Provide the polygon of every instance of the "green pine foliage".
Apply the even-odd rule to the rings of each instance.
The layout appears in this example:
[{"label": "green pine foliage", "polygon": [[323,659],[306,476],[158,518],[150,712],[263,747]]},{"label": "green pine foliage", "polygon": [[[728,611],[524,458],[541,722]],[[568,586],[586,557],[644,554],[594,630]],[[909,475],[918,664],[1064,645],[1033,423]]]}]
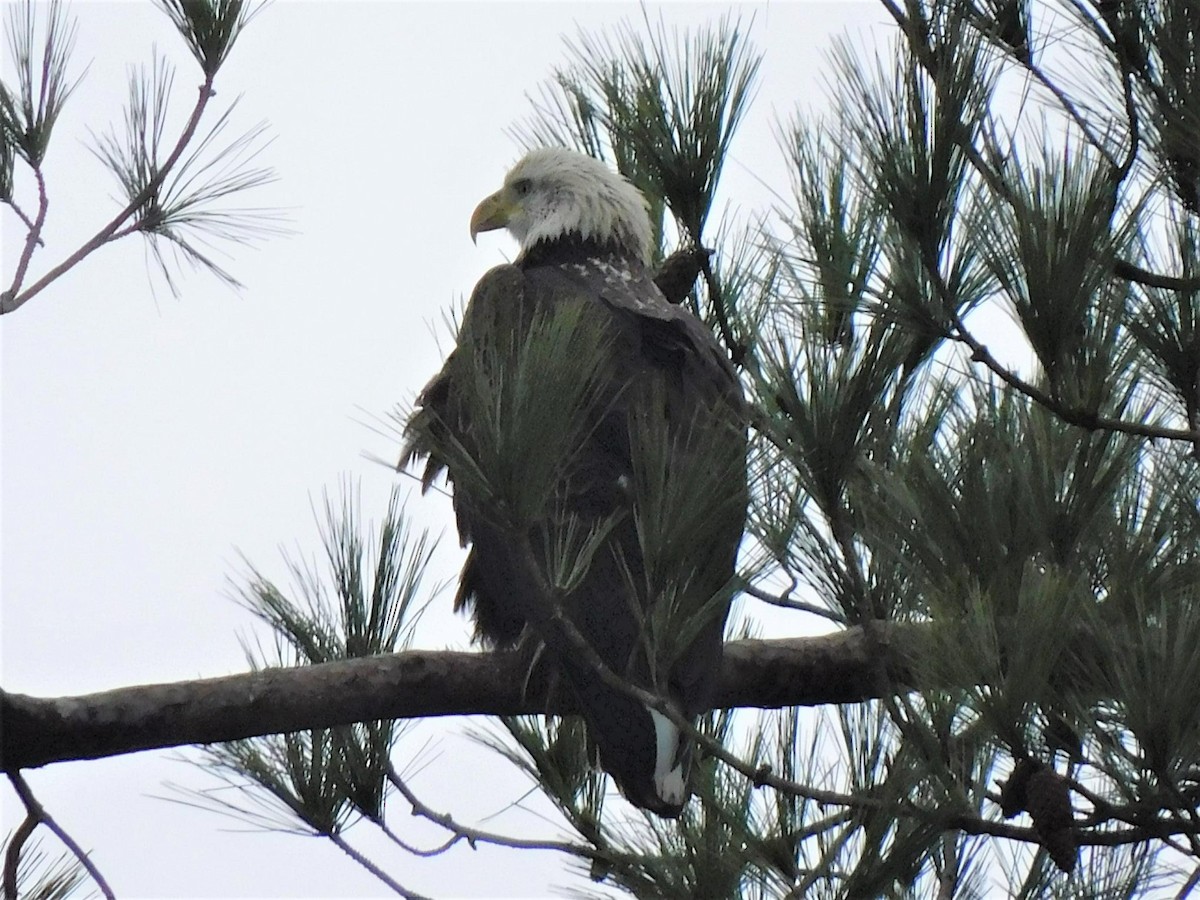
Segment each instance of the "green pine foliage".
[{"label": "green pine foliage", "polygon": [[[909,622],[927,625],[935,651],[918,663],[927,691],[887,690],[881,700],[836,715],[804,713],[723,716],[716,733],[748,763],[737,772],[715,764],[697,809],[672,826],[647,819],[644,829],[670,832],[672,867],[632,831],[618,847],[644,855],[636,879],[616,864],[592,873],[635,896],[990,896],[1122,896],[1185,882],[1200,849],[1193,815],[1200,779],[1194,709],[1200,700],[1200,596],[1199,287],[1192,159],[1200,138],[1190,100],[1167,86],[1195,79],[1196,30],[1179,27],[1180,4],[1116,4],[1054,12],[1027,2],[886,5],[902,29],[892,46],[871,60],[845,42],[834,48],[835,111],[824,120],[795,119],[782,135],[793,173],[792,206],[748,242],[760,252],[714,256],[725,278],[701,281],[696,299],[735,358],[744,335],[743,373],[756,404],[752,505],[743,574],[753,585],[784,585],[829,620],[846,623]],[[679,147],[726,149],[748,94],[742,80],[725,80],[687,141],[669,137],[676,97],[703,94],[717,65],[703,53],[723,53],[752,80],[758,62],[739,27],[724,20],[706,42],[678,39],[668,63],[661,30],[576,41],[521,134],[531,143],[568,143],[611,160],[675,217],[679,237],[701,242],[715,192]],[[553,725],[509,723],[542,786],[567,782],[547,772]],[[1023,759],[1041,770],[1011,823],[1000,811],[1000,786]],[[1010,343],[1024,341],[1029,362],[1002,365],[978,327],[1008,314]],[[841,798],[831,805],[754,784],[760,764]],[[1071,67],[1106,68],[1101,97],[1075,95]],[[612,815],[591,812],[593,848],[613,853]],[[1031,90],[1057,114],[1012,113],[1014,90]],[[571,822],[583,809],[569,793],[546,789]],[[698,213],[666,185],[691,185]],[[1190,144],[1161,137],[1186,121]],[[705,853],[719,853],[724,866],[695,867]],[[710,820],[729,832],[724,845],[714,841]],[[645,113],[657,89],[662,117]]]},{"label": "green pine foliage", "polygon": [[[251,667],[313,664],[395,652],[409,647],[424,604],[440,590],[424,577],[433,547],[428,534],[415,534],[404,515],[399,491],[392,494],[381,525],[365,540],[355,490],[344,484],[336,501],[326,495],[321,526],[325,555],[324,572],[311,564],[288,559],[292,585],[283,588],[252,567],[236,599],[274,635],[270,649],[248,639],[244,647]],[[403,731],[403,722],[378,721],[231,742],[204,748],[201,764],[233,790],[184,792],[186,800],[266,827],[341,839],[342,832],[359,817],[384,827],[392,753]]]},{"label": "green pine foliage", "polygon": [[[583,875],[572,890],[683,898],[1062,897],[1185,896],[1200,877],[1200,300],[1200,4],[1167,0],[1052,4],[1036,0],[881,0],[896,32],[871,53],[842,40],[830,51],[832,112],[791,118],[779,131],[791,179],[767,222],[739,228],[714,212],[760,68],[747,28],[729,17],[698,33],[676,34],[652,22],[576,39],[517,133],[523,144],[567,144],[612,162],[647,195],[665,256],[679,245],[716,251],[686,300],[722,340],[751,397],[751,506],[738,586],[746,591],[730,633],[771,637],[857,626],[869,643],[898,622],[927,635],[909,683],[893,683],[881,664],[868,702],[808,710],[715,710],[704,720],[695,799],[676,822],[634,813],[607,785],[574,718],[514,717],[480,736],[537,786],[570,838],[541,844],[569,854]],[[489,336],[458,381],[481,436],[474,447],[452,442],[426,414],[409,424],[514,531],[544,519],[558,500],[549,489],[592,423],[580,414],[603,379],[604,340],[581,310],[550,312],[515,330],[503,311],[461,326]],[[350,500],[326,508],[326,572],[296,563],[286,590],[252,569],[238,596],[275,638],[250,650],[253,665],[309,663],[396,651],[409,645],[420,606],[433,594],[422,578],[430,547],[412,532],[395,495],[380,531],[365,540]],[[465,825],[420,805],[395,771],[413,758],[396,723],[376,722],[208,747],[205,763],[238,790],[209,793],[202,801],[256,822],[345,841],[346,826],[361,817],[385,829],[393,788],[456,841],[536,845]],[[200,144],[198,155],[164,155],[163,118],[171,75],[159,67],[134,82],[124,136],[101,138],[98,152],[118,176],[131,208],[95,245],[134,230],[176,244],[192,262],[213,268],[187,241],[198,232],[240,234],[248,223],[211,205],[270,177],[253,162],[257,133],[215,152],[234,167],[210,169]],[[55,3],[39,64],[27,5],[10,28],[19,82],[0,93],[0,201],[10,202],[16,161],[36,170],[58,111],[69,96],[70,30]],[[668,471],[669,448],[650,430],[635,433],[638,525],[652,591],[679,596],[690,574],[677,560],[727,498],[696,494],[687,469]],[[163,1],[210,83],[248,17],[246,5]],[[540,547],[554,592],[570,592],[603,535],[569,520]],[[566,387],[549,403],[531,386],[546,378]],[[693,464],[705,477],[738,461],[701,458]],[[775,614],[758,625],[761,598],[789,611]],[[664,623],[649,622],[648,635],[667,644]],[[2,299],[17,303],[21,276]]]},{"label": "green pine foliage", "polygon": [[[50,190],[42,167],[59,115],[87,71],[78,72],[72,58],[76,25],[61,0],[43,4],[25,0],[9,5],[5,18],[6,48],[16,71],[15,83],[0,83],[0,200],[27,230],[18,261],[0,294],[0,315],[13,312],[101,247],[136,233],[147,239],[149,253],[170,290],[178,296],[178,271],[184,264],[208,272],[233,288],[242,285],[214,258],[222,242],[243,247],[288,231],[281,211],[243,203],[245,193],[275,181],[274,171],[257,160],[268,142],[264,122],[229,138],[235,100],[209,124],[205,115],[214,97],[218,73],[245,27],[263,7],[240,0],[159,0],[158,4],[193,54],[205,77],[188,118],[177,136],[167,132],[168,109],[174,90],[174,70],[157,53],[149,67],[131,72],[123,126],[92,135],[91,150],[116,178],[124,205],[87,240],[31,283],[27,283],[32,261],[44,247],[44,233],[50,222]],[[35,195],[35,205],[26,207],[22,193]]]},{"label": "green pine foliage", "polygon": [[10,894],[35,900],[62,900],[79,895],[86,885],[87,873],[80,862],[64,852],[51,857],[45,850],[38,839],[32,840],[22,849],[14,867],[8,871],[7,862],[16,842],[10,835],[0,845],[0,857],[6,860],[6,878],[11,874],[12,885],[5,884],[0,891],[0,896],[7,898]]},{"label": "green pine foliage", "polygon": [[[700,34],[673,34],[652,23],[577,39],[517,133],[524,144],[568,144],[612,162],[646,193],[662,239],[660,260],[678,245],[716,249],[687,300],[723,340],[752,400],[751,506],[741,564],[740,636],[754,631],[758,598],[789,609],[797,631],[859,626],[868,639],[891,622],[922,628],[928,639],[909,686],[878,672],[878,700],[817,710],[715,711],[704,720],[695,799],[676,822],[635,814],[613,796],[575,719],[516,717],[478,735],[534,783],[570,830],[581,873],[604,888],[640,897],[1110,897],[1186,891],[1200,858],[1200,725],[1200,252],[1195,214],[1200,128],[1194,105],[1199,33],[1187,3],[1074,4],[1062,10],[1026,0],[885,3],[899,28],[889,44],[870,56],[843,40],[832,49],[832,113],[792,119],[780,132],[790,194],[765,225],[712,228],[721,175],[752,97],[760,60],[740,23],[725,18]],[[515,528],[543,517],[556,499],[545,492],[590,424],[577,414],[596,387],[604,343],[575,315],[545,316],[518,334],[495,320],[462,323],[496,338],[472,365],[465,400],[485,436],[473,447],[458,446],[420,413],[409,425]],[[722,497],[697,496],[657,434],[635,432],[638,521],[651,589],[669,600],[687,581],[677,551],[702,533]],[[569,521],[540,548],[557,591],[570,590],[600,536]],[[552,407],[528,402],[537,376],[576,386]],[[512,844],[512,839],[440,820],[456,836]],[[320,629],[278,615],[272,627],[315,636]],[[646,622],[649,639],[667,644],[661,623]],[[697,458],[695,471],[736,462]]]}]

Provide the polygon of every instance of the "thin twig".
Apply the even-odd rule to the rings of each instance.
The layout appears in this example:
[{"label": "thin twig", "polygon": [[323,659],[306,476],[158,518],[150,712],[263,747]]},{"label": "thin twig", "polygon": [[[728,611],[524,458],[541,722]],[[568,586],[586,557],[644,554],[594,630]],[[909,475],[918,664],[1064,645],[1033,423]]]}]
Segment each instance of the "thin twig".
[{"label": "thin twig", "polygon": [[427,849],[423,849],[409,843],[401,838],[383,820],[371,820],[387,838],[407,853],[416,857],[429,858],[443,854],[461,839],[461,835],[453,834],[443,844]]},{"label": "thin twig", "polygon": [[1200,431],[1171,428],[1112,418],[1088,411],[1067,406],[1043,390],[1027,382],[999,363],[986,346],[969,332],[958,315],[952,315],[956,331],[952,338],[970,347],[973,360],[982,364],[1007,384],[1052,412],[1068,423],[1091,431],[1104,430],[1151,438],[1185,441],[1194,444],[1200,442]]},{"label": "thin twig", "polygon": [[[48,196],[43,172],[39,164],[33,164],[32,168],[38,189],[38,211],[35,220],[29,225],[21,255],[12,281],[5,297],[15,295],[23,282],[35,248],[40,243],[48,209]],[[26,217],[22,214],[23,221]]]},{"label": "thin twig", "polygon": [[772,594],[748,582],[744,582],[739,586],[742,592],[761,601],[778,607],[811,613],[839,624],[845,624],[845,618],[842,614],[808,602],[794,599],[790,596],[791,588],[781,595]]},{"label": "thin twig", "polygon": [[39,821],[38,817],[32,812],[27,812],[26,817],[10,836],[6,850],[3,874],[3,897],[17,900],[18,894],[18,884],[17,879],[20,862],[21,851],[26,841],[36,828]]},{"label": "thin twig", "polygon": [[464,840],[473,847],[479,842],[518,849],[547,850],[566,853],[577,856],[607,860],[608,856],[602,854],[590,847],[563,841],[522,839],[483,830],[462,824],[447,813],[438,813],[426,804],[417,796],[389,762],[386,772],[389,781],[405,798],[412,808],[413,814],[432,822],[452,833],[452,837],[445,846],[435,851],[426,851],[417,855],[428,856],[443,852],[455,843]]},{"label": "thin twig", "polygon": [[1195,446],[1200,455],[1200,430],[1178,429],[1112,418],[1093,412],[1068,406],[1047,392],[1028,382],[1001,364],[984,344],[971,333],[955,309],[947,286],[940,270],[926,248],[922,248],[923,265],[935,287],[953,326],[950,338],[967,346],[971,351],[971,359],[982,364],[1006,384],[1050,411],[1069,424],[1092,431],[1102,430],[1129,434],[1144,437],[1188,442]]},{"label": "thin twig", "polygon": [[207,76],[200,88],[197,102],[175,146],[167,158],[147,183],[113,219],[77,250],[19,295],[15,293],[16,288],[0,296],[0,315],[14,311],[97,249],[112,240],[122,225],[145,204],[154,197],[194,136],[210,99],[216,95],[212,88],[215,72]]},{"label": "thin twig", "polygon": [[[3,202],[9,206],[22,222],[28,230],[33,230],[35,226],[33,219],[29,217],[15,200],[10,199]],[[44,245],[44,241],[39,238],[37,242],[39,246]]]},{"label": "thin twig", "polygon": [[1180,814],[1192,823],[1194,829],[1185,833],[1193,857],[1200,857],[1200,816],[1194,804],[1184,798],[1174,780],[1169,774],[1159,770],[1156,774],[1176,803],[1176,807]]},{"label": "thin twig", "polygon": [[726,308],[725,297],[711,264],[711,257],[705,256],[701,263],[701,267],[711,304],[717,319],[718,327],[733,364],[740,367],[745,360],[748,347],[734,337]]},{"label": "thin twig", "polygon": [[937,900],[952,900],[956,895],[960,876],[958,855],[956,841],[952,836],[944,835],[942,840],[943,852],[942,869],[938,876],[938,885]]},{"label": "thin twig", "polygon": [[369,859],[349,844],[340,834],[330,833],[326,835],[330,840],[353,860],[390,888],[398,895],[409,900],[431,900],[424,895],[411,891],[392,878]]},{"label": "thin twig", "polygon": [[8,778],[26,809],[29,817],[36,817],[37,823],[45,825],[64,845],[80,863],[107,900],[115,900],[115,896],[107,882],[93,863],[88,855],[79,845],[49,814],[36,798],[22,776],[16,772],[9,772]]},{"label": "thin twig", "polygon": [[1184,900],[1192,895],[1192,891],[1200,884],[1200,867],[1197,867],[1176,895],[1176,900]]},{"label": "thin twig", "polygon": [[1160,274],[1151,272],[1125,260],[1118,259],[1114,265],[1114,274],[1118,277],[1147,286],[1182,292],[1191,292],[1200,291],[1200,277],[1185,278]]},{"label": "thin twig", "polygon": [[1104,158],[1114,170],[1120,171],[1122,167],[1121,163],[1114,159],[1102,142],[1099,136],[1094,134],[1089,124],[1073,102],[1058,85],[1051,81],[1048,75],[1030,59],[1029,61],[1019,60],[1024,68],[1047,90],[1052,94],[1069,117],[1073,120],[1083,133],[1086,139]]}]

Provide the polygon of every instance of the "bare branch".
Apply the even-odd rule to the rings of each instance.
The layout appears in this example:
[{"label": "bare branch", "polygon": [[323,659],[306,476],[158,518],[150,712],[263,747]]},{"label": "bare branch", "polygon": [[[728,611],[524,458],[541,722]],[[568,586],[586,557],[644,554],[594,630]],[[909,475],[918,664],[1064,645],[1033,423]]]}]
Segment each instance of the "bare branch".
[{"label": "bare branch", "polygon": [[[8,290],[4,295],[6,297],[15,294],[20,288],[23,281],[35,248],[42,243],[41,235],[44,227],[48,208],[48,198],[44,176],[39,164],[32,167],[38,190],[38,207],[36,218],[28,224],[27,234],[13,279]],[[24,219],[24,215],[17,209],[18,214]],[[4,301],[0,297],[0,305]]]},{"label": "bare branch", "polygon": [[1182,292],[1200,291],[1200,277],[1185,278],[1160,274],[1148,271],[1125,260],[1118,260],[1114,266],[1114,274],[1118,277],[1147,286]]},{"label": "bare branch", "polygon": [[409,900],[430,900],[426,896],[407,889],[392,878],[369,859],[347,842],[341,834],[333,833],[327,836],[333,843],[355,862],[369,872],[386,885],[398,895]]},{"label": "bare branch", "polygon": [[20,864],[22,850],[26,842],[39,824],[39,818],[31,811],[27,811],[26,817],[12,834],[6,847],[2,886],[2,896],[6,898],[18,898],[18,872]]},{"label": "bare branch", "polygon": [[[45,825],[68,849],[75,856],[107,900],[114,900],[115,896],[104,878],[92,862],[89,856],[78,844],[49,814],[36,798],[23,778],[16,772],[8,772],[9,779],[27,811],[27,817],[21,828],[32,819],[37,824]],[[6,860],[5,873],[5,884],[6,896],[16,898],[15,885],[11,893],[8,892],[8,860]]]},{"label": "bare branch", "polygon": [[1200,446],[1200,431],[1173,428],[1112,418],[1068,406],[1041,389],[1019,377],[1001,364],[990,351],[986,345],[981,342],[966,328],[961,319],[956,316],[953,338],[970,348],[972,360],[981,363],[1006,384],[1043,406],[1068,423],[1089,430],[1105,430],[1152,438],[1184,441]]},{"label": "bare branch", "polygon": [[845,619],[842,614],[816,604],[794,599],[791,595],[791,588],[781,594],[774,594],[749,583],[745,583],[741,587],[742,592],[765,603],[782,608],[800,611],[812,614],[839,624],[844,624]]},{"label": "bare branch", "polygon": [[1200,456],[1200,430],[1179,429],[1145,423],[1112,418],[1087,410],[1069,406],[1046,391],[1027,381],[1001,364],[984,344],[968,330],[961,316],[955,312],[949,290],[935,260],[924,254],[924,266],[948,312],[953,329],[949,334],[950,338],[967,346],[971,352],[971,359],[982,364],[1006,384],[1050,411],[1069,424],[1092,431],[1100,430],[1118,432],[1150,438],[1184,441],[1193,445],[1196,453]]},{"label": "bare branch", "polygon": [[532,849],[556,851],[578,856],[607,858],[589,846],[562,841],[515,838],[461,824],[448,813],[438,813],[426,804],[416,795],[390,764],[388,770],[389,781],[411,805],[413,814],[426,819],[451,832],[451,837],[445,843],[431,851],[417,851],[407,848],[416,855],[429,856],[441,854],[461,840],[465,840],[473,847],[478,843],[486,843],[518,849]]}]

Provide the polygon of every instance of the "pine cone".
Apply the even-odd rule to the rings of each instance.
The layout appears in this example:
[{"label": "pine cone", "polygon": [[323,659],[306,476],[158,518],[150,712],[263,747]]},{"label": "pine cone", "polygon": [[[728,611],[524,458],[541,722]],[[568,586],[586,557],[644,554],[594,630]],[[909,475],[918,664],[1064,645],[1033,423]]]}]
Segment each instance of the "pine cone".
[{"label": "pine cone", "polygon": [[1002,814],[1007,818],[1012,818],[1026,809],[1028,784],[1031,776],[1042,767],[1041,763],[1028,758],[1017,760],[1016,765],[1008,781],[1002,785],[1001,794],[1001,806]]},{"label": "pine cone", "polygon": [[672,304],[679,304],[685,300],[712,251],[707,249],[694,247],[678,250],[664,259],[652,278],[665,298]]},{"label": "pine cone", "polygon": [[1074,821],[1068,785],[1058,773],[1047,767],[1041,767],[1028,777],[1026,785],[1026,807],[1033,821],[1035,830],[1041,839],[1042,844],[1061,871],[1071,873],[1077,862],[1077,845],[1074,829]]}]

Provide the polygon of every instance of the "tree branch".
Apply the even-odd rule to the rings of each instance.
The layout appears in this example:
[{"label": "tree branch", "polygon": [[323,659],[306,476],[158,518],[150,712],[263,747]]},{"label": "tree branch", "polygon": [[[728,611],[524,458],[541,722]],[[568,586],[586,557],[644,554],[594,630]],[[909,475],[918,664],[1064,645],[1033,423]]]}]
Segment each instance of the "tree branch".
[{"label": "tree branch", "polygon": [[[13,312],[100,247],[114,239],[119,228],[145,204],[155,196],[193,138],[210,99],[215,95],[212,89],[215,72],[206,78],[200,88],[197,102],[176,144],[167,158],[157,169],[143,188],[113,219],[77,250],[32,285],[19,293],[20,281],[15,279],[11,289],[0,294],[0,315]],[[38,223],[44,217],[44,205]]]},{"label": "tree branch", "polygon": [[14,898],[18,897],[18,875],[21,859],[21,853],[26,842],[33,833],[39,823],[38,815],[29,810],[21,823],[10,835],[5,852],[5,856],[2,879],[0,886],[0,896]]},{"label": "tree branch", "polygon": [[1200,447],[1200,432],[1187,429],[1180,429],[1112,418],[1064,404],[1045,391],[1026,381],[1002,365],[984,344],[968,331],[960,318],[954,316],[955,330],[953,339],[965,344],[971,350],[971,360],[982,364],[1009,386],[1036,402],[1069,424],[1091,431],[1101,430],[1124,433],[1147,438],[1184,441]]},{"label": "tree branch", "polygon": [[431,900],[427,896],[411,891],[393,879],[377,865],[350,844],[339,833],[332,833],[326,836],[340,849],[356,863],[389,887],[395,894],[408,900]]},{"label": "tree branch", "polygon": [[[16,870],[21,845],[37,824],[45,825],[66,847],[84,868],[106,900],[114,900],[114,893],[87,853],[49,814],[33,794],[25,780],[17,772],[10,772],[8,778],[27,812],[26,818],[18,830],[21,834],[19,843],[15,838],[6,861],[4,874],[5,890],[4,896],[16,900]],[[12,869],[10,886],[10,863]],[[14,846],[17,854],[12,855]]]},{"label": "tree branch", "polygon": [[38,190],[38,209],[35,220],[30,222],[14,203],[13,208],[23,220],[27,221],[27,236],[8,293],[15,294],[22,284],[34,251],[37,246],[43,243],[41,235],[44,227],[48,209],[48,197],[45,180],[40,164],[32,166]]},{"label": "tree branch", "polygon": [[1114,272],[1117,277],[1143,285],[1153,287],[1182,292],[1191,292],[1200,291],[1200,277],[1189,278],[1159,274],[1147,270],[1127,261],[1119,259],[1114,263]]},{"label": "tree branch", "polygon": [[923,247],[923,265],[934,284],[949,316],[954,330],[948,336],[970,349],[972,361],[980,363],[1009,386],[1040,405],[1067,423],[1090,431],[1103,430],[1156,439],[1183,441],[1193,445],[1196,454],[1200,457],[1200,430],[1179,429],[1107,417],[1091,411],[1069,406],[1035,385],[1025,380],[1001,364],[984,344],[969,331],[958,313],[954,311],[953,300],[935,259]]},{"label": "tree branch", "polygon": [[[226,677],[130,687],[75,697],[43,698],[0,692],[0,769],[9,773],[54,762],[105,757],[143,750],[215,742],[382,719],[481,714],[506,715],[573,712],[564,696],[549,700],[546,682],[534,676],[523,691],[528,662],[517,654],[438,651],[411,651],[294,668],[276,668]],[[771,708],[857,702],[879,695],[881,660],[896,685],[913,685],[912,662],[931,651],[933,638],[928,627],[892,623],[875,627],[869,643],[859,627],[824,636],[770,641],[742,639],[726,646],[716,706]]]},{"label": "tree branch", "polygon": [[407,851],[419,856],[435,856],[443,853],[464,839],[473,850],[479,842],[517,849],[529,849],[555,851],[591,859],[607,860],[608,856],[587,845],[564,841],[518,838],[483,830],[460,823],[448,813],[438,813],[422,801],[408,785],[389,762],[387,768],[388,780],[410,804],[413,815],[426,819],[451,832],[451,837],[439,846],[427,851],[406,847]]}]

